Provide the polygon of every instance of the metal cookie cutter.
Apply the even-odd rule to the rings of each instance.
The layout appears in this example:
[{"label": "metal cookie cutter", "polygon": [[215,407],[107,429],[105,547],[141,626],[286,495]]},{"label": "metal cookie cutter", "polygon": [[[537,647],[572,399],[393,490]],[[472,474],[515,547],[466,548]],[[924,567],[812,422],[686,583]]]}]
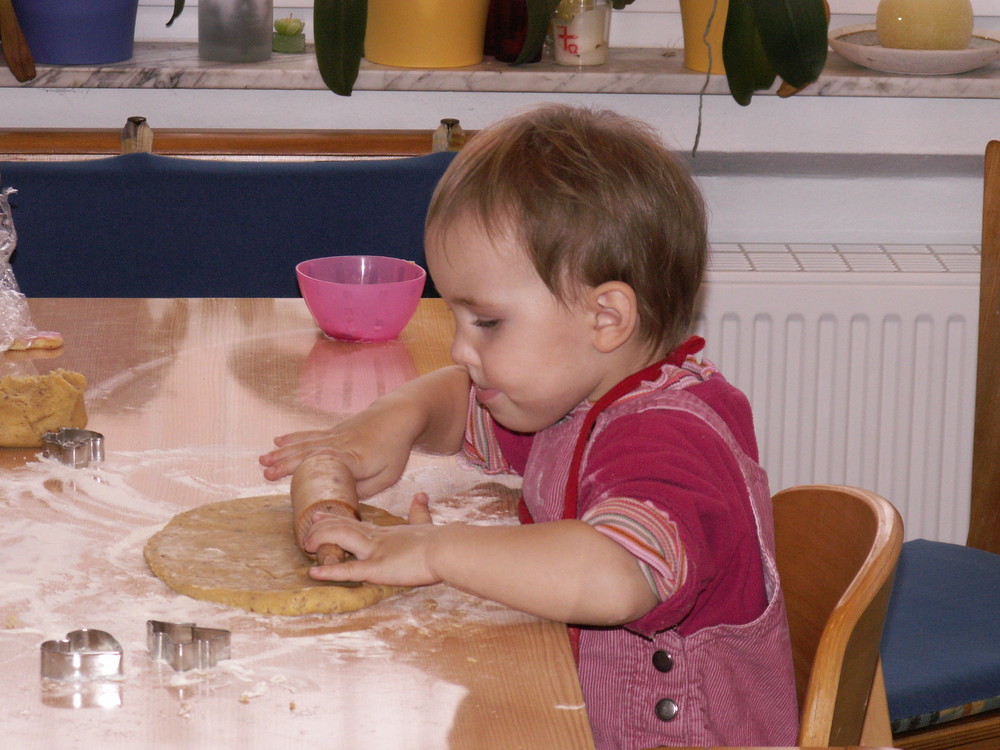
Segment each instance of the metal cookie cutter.
[{"label": "metal cookie cutter", "polygon": [[68,633],[65,639],[45,641],[41,646],[41,677],[64,681],[81,682],[120,677],[123,673],[123,649],[116,639],[104,630],[82,629]]},{"label": "metal cookie cutter", "polygon": [[203,669],[214,667],[218,661],[230,658],[231,635],[229,630],[198,627],[192,623],[172,623],[150,620],[147,623],[147,642],[151,657],[155,660],[167,662],[175,671],[185,671],[196,668]]},{"label": "metal cookie cutter", "polygon": [[42,436],[45,457],[56,457],[63,463],[78,468],[86,467],[90,462],[102,462],[104,458],[104,435],[87,429],[63,428],[57,431],[47,432]]}]

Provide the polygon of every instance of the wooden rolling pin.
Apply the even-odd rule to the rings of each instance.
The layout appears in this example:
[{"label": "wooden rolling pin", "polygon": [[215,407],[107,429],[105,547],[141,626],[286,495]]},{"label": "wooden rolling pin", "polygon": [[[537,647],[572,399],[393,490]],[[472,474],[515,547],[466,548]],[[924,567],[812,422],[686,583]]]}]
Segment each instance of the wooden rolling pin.
[{"label": "wooden rolling pin", "polygon": [[[309,457],[300,464],[292,475],[290,494],[292,503],[296,541],[300,545],[314,522],[314,514],[322,513],[360,518],[358,511],[358,499],[353,475],[344,463],[334,457],[321,455]],[[338,545],[324,544],[314,554],[319,565],[331,564],[343,561],[346,554]]]}]

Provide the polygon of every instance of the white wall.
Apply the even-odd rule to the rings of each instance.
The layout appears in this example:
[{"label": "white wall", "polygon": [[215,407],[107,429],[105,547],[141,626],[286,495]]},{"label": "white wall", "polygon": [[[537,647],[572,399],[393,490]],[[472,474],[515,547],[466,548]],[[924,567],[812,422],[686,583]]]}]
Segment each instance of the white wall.
[{"label": "white wall", "polygon": [[[356,91],[349,99],[324,91],[270,90],[86,89],[0,88],[0,127],[119,127],[129,115],[143,114],[155,127],[360,128],[431,128],[443,117],[458,117],[467,128],[478,128],[527,105],[554,100],[610,107],[654,123],[671,145],[684,152],[692,148],[701,112],[700,158],[695,161],[713,212],[713,240],[732,242],[793,242],[978,243],[980,230],[981,178],[979,161],[987,141],[1000,133],[1000,99],[957,99],[803,96],[786,99],[758,95],[749,107],[739,107],[727,96],[612,94],[560,94]],[[678,0],[638,0],[626,10],[614,13],[613,46],[680,46]],[[197,1],[193,0],[170,29],[164,26],[172,11],[172,0],[140,0],[138,40],[194,41],[197,36]],[[877,0],[832,0],[832,28],[873,20]],[[978,28],[1000,28],[1000,0],[974,0]],[[771,164],[711,161],[710,154],[789,154]],[[309,0],[275,0],[276,16],[290,11],[312,23]],[[866,155],[889,155],[897,158],[868,160]],[[830,161],[825,154],[843,155],[840,163]]]},{"label": "white wall", "polygon": [[[633,4],[622,11],[615,11],[612,29],[612,46],[645,47],[682,47],[682,35],[680,29],[678,0],[634,0]],[[196,38],[197,0],[187,0],[185,11],[169,30],[164,27],[172,12],[173,0],[140,0],[140,14],[137,26],[137,38],[165,41]],[[873,22],[878,0],[829,0],[832,15],[831,28],[854,24]],[[973,0],[977,28],[1000,28],[1000,0]],[[291,13],[308,21],[311,17],[311,3],[306,0],[274,0],[276,16]],[[307,23],[307,38],[311,40],[311,23]]]}]

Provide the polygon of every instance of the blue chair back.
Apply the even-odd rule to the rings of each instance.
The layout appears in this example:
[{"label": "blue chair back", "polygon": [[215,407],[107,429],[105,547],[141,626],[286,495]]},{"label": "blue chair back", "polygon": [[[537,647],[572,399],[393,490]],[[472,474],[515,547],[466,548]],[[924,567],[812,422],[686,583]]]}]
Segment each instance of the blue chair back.
[{"label": "blue chair back", "polygon": [[[169,157],[143,153],[76,161],[13,161],[0,163],[0,185],[14,187],[18,192],[10,196],[19,241],[11,263],[21,291],[29,297],[293,297],[299,294],[293,267],[302,260],[331,255],[387,255],[412,260],[426,268],[423,243],[424,219],[432,191],[455,153],[447,152],[407,158],[347,161],[226,161]],[[437,296],[432,283],[428,282],[424,296]]]}]

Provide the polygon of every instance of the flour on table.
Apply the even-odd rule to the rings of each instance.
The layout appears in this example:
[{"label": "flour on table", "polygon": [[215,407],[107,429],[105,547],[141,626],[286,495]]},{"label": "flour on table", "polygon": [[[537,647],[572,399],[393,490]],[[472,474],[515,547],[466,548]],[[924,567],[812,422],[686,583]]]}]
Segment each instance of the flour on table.
[{"label": "flour on table", "polygon": [[[5,472],[0,505],[0,567],[4,572],[4,586],[0,588],[0,656],[9,679],[22,686],[0,713],[13,742],[34,736],[25,723],[43,720],[52,709],[39,703],[38,645],[79,628],[98,628],[113,634],[125,648],[124,700],[110,723],[107,712],[86,710],[73,713],[81,737],[129,736],[128,726],[143,726],[151,709],[164,721],[203,722],[215,732],[219,710],[229,702],[243,712],[266,711],[276,731],[293,727],[314,737],[327,735],[332,717],[347,716],[378,738],[410,742],[404,730],[387,725],[379,718],[402,710],[400,727],[422,725],[434,746],[443,746],[465,691],[420,655],[434,652],[455,639],[475,639],[477,629],[537,622],[535,618],[441,584],[408,590],[367,609],[334,615],[275,616],[244,611],[176,594],[154,576],[143,558],[143,545],[178,512],[226,499],[287,494],[287,482],[270,483],[262,480],[256,452],[219,446],[184,447],[171,450],[115,451],[113,434],[108,434],[106,462],[79,470],[41,458]],[[515,478],[487,476],[448,459],[415,454],[398,485],[365,502],[404,517],[414,492],[428,492],[435,523],[516,524],[512,510],[517,494]],[[232,634],[232,658],[212,669],[178,673],[148,657],[145,629],[149,619],[229,629]],[[214,745],[238,744],[240,738],[213,734]]]}]

